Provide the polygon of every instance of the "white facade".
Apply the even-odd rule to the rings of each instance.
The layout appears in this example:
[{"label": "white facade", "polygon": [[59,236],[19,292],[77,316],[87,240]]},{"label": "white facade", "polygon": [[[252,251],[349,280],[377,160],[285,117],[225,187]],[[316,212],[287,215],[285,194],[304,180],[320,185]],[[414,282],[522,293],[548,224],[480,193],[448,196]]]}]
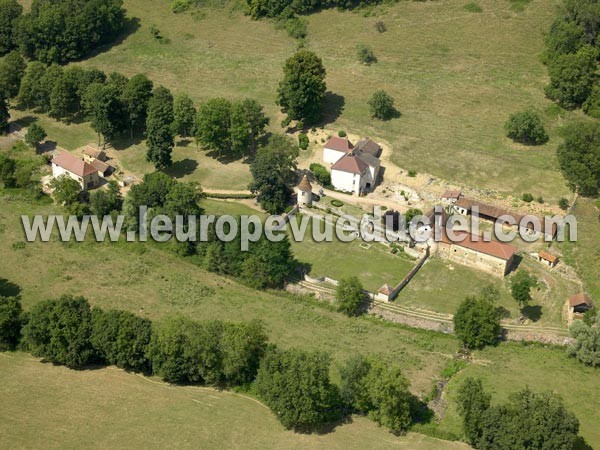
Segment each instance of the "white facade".
[{"label": "white facade", "polygon": [[325,147],[323,153],[323,160],[324,162],[329,164],[333,164],[338,161],[341,157],[345,155],[345,152]]},{"label": "white facade", "polygon": [[79,183],[82,189],[86,189],[95,187],[99,181],[98,174],[95,172],[90,174],[83,178],[61,167],[54,163],[52,163],[52,169],[53,177],[56,178],[65,175],[73,179]]},{"label": "white facade", "polygon": [[331,184],[338,190],[349,192],[359,195],[365,188],[368,176],[367,175],[368,170],[364,170],[363,174],[358,174],[337,170],[331,170]]}]

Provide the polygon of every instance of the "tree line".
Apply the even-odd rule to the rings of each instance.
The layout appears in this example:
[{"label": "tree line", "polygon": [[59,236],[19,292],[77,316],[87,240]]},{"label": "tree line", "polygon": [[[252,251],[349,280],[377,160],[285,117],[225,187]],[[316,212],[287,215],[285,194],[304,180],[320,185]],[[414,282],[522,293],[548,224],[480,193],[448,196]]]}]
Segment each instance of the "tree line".
[{"label": "tree line", "polygon": [[154,322],[124,310],[106,310],[91,306],[85,298],[66,295],[59,298],[38,303],[24,313],[19,297],[0,297],[0,350],[21,349],[52,362],[78,370],[93,365],[115,365],[125,370],[158,376],[171,383],[199,384],[223,387],[242,387],[255,394],[266,403],[287,429],[309,430],[352,413],[364,414],[395,433],[404,433],[419,419],[421,412],[419,401],[409,392],[409,384],[397,363],[380,355],[354,356],[341,367],[339,386],[330,380],[331,358],[327,353],[293,349],[283,350],[270,343],[262,323],[258,321],[235,323],[216,320],[195,321],[182,316],[173,316]]},{"label": "tree line", "polygon": [[126,22],[121,0],[33,0],[29,13],[23,14],[23,7],[15,0],[0,0],[0,56],[17,49],[26,57],[46,63],[64,63],[68,61],[82,58],[98,47],[115,39],[124,29]]}]

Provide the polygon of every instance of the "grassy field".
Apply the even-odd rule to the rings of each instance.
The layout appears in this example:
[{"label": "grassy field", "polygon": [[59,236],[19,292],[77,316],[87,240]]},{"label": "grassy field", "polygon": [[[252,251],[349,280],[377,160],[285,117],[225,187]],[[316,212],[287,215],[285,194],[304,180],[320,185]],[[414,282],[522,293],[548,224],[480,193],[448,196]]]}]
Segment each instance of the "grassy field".
[{"label": "grassy field", "polygon": [[367,243],[357,239],[351,242],[342,242],[334,238],[333,242],[315,242],[312,238],[312,223],[307,229],[307,238],[300,242],[295,242],[292,238],[292,250],[297,260],[310,264],[309,274],[314,277],[326,276],[338,280],[352,276],[357,276],[362,283],[365,289],[375,292],[385,283],[395,285],[404,278],[414,265],[414,261],[407,256],[400,253],[394,255],[390,252],[390,248],[378,243]]},{"label": "grassy field", "polygon": [[[393,148],[392,160],[401,167],[429,173],[456,183],[520,196],[525,190],[552,202],[568,194],[564,181],[557,170],[555,149],[559,141],[556,131],[572,114],[560,110],[544,98],[543,87],[547,80],[546,70],[538,57],[543,49],[543,36],[554,16],[558,0],[533,0],[518,10],[507,0],[480,0],[481,13],[467,12],[464,0],[445,0],[438,2],[403,2],[376,7],[367,11],[344,12],[330,10],[308,17],[308,47],[321,56],[327,69],[328,107],[324,125],[333,130],[342,129],[388,142]],[[275,104],[276,87],[282,75],[282,64],[298,44],[268,20],[254,21],[244,15],[234,1],[219,9],[203,8],[194,13],[174,14],[169,11],[169,3],[162,0],[125,0],[125,8],[136,23],[121,41],[80,64],[108,71],[119,71],[129,76],[141,72],[175,92],[188,92],[197,103],[216,96],[230,98],[253,97],[262,103],[271,119],[271,129],[278,132],[281,116]],[[239,161],[223,165],[189,143],[174,150],[175,174],[213,188],[245,189],[249,178],[247,165]],[[551,138],[548,144],[540,147],[522,147],[504,137],[503,126],[509,113],[532,107],[541,112]],[[402,117],[386,122],[370,120],[366,102],[375,87],[385,89],[395,98]],[[116,142],[123,168],[140,174],[149,170],[143,143]],[[76,126],[73,133],[60,124],[51,125],[44,119],[50,138],[69,148],[94,140],[94,134],[83,125]],[[366,67],[357,61],[356,47],[360,42],[371,45],[379,61]],[[154,39],[149,30],[154,25],[169,42],[162,43]],[[381,18],[389,31],[378,34],[373,24]]]},{"label": "grassy field", "polygon": [[332,434],[299,434],[284,430],[266,407],[250,398],[230,393],[195,387],[176,387],[121,371],[113,367],[94,370],[74,371],[41,363],[25,354],[0,354],[0,396],[3,402],[3,419],[0,423],[0,448],[50,448],[54,449],[97,448],[167,448],[240,449],[255,448],[288,449],[293,448],[316,449],[379,448],[438,450],[470,448],[464,444],[447,442],[412,433],[402,437],[395,437],[365,418],[355,417],[351,423],[338,426]]}]

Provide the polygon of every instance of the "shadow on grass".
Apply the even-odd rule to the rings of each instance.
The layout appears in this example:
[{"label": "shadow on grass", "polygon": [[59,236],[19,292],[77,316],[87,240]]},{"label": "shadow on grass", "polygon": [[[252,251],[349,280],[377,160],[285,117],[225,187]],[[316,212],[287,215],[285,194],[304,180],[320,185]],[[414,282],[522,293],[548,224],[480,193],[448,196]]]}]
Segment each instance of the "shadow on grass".
[{"label": "shadow on grass", "polygon": [[336,121],[339,117],[343,111],[345,106],[345,98],[342,96],[334,93],[328,90],[325,95],[325,102],[323,110],[323,117],[322,121],[317,125],[321,126],[325,126]]},{"label": "shadow on grass", "polygon": [[38,154],[42,154],[50,152],[53,152],[57,147],[57,142],[53,141],[48,141],[48,140],[41,143],[36,147],[36,153]]},{"label": "shadow on grass", "polygon": [[175,162],[169,167],[164,169],[164,172],[169,175],[176,178],[181,178],[194,172],[198,166],[198,161],[187,158],[182,160]]},{"label": "shadow on grass", "polygon": [[115,37],[112,41],[104,44],[92,50],[84,55],[79,61],[87,60],[96,56],[100,54],[108,51],[112,48],[117,46],[124,42],[125,39],[136,32],[140,27],[141,22],[139,18],[135,17],[126,17],[124,20],[124,24],[123,29],[120,34]]},{"label": "shadow on grass", "polygon": [[523,306],[522,313],[523,315],[532,321],[535,322],[539,321],[542,316],[542,307],[539,305],[528,305],[524,307]]},{"label": "shadow on grass", "polygon": [[0,296],[9,297],[17,296],[20,294],[21,290],[20,286],[11,282],[4,278],[0,278]]}]

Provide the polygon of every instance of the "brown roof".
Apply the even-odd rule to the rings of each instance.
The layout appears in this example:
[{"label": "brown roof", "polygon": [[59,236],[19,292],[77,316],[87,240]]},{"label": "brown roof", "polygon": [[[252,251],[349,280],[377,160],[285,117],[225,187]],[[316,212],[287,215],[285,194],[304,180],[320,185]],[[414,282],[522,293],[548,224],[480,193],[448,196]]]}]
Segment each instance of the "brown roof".
[{"label": "brown roof", "polygon": [[346,154],[335,163],[332,165],[331,170],[337,170],[339,171],[357,174],[362,174],[369,166],[361,158],[356,156],[352,154]]},{"label": "brown roof", "polygon": [[539,257],[552,263],[555,263],[557,260],[558,262],[558,257],[548,252],[544,251],[540,251],[539,253]]},{"label": "brown roof", "polygon": [[461,191],[455,190],[446,190],[441,196],[441,198],[446,199],[459,199],[461,196]]},{"label": "brown roof", "polygon": [[590,296],[581,292],[580,293],[573,295],[569,297],[569,304],[572,308],[573,307],[583,304],[590,305],[592,304]]},{"label": "brown roof", "polygon": [[106,158],[106,153],[102,150],[92,145],[89,144],[82,148],[83,153],[91,157],[104,161]]},{"label": "brown roof", "polygon": [[391,295],[393,289],[392,288],[389,284],[385,283],[380,289],[379,287],[378,293],[380,293],[384,295]]},{"label": "brown roof", "polygon": [[380,145],[369,138],[365,138],[357,143],[355,147],[356,148],[361,151],[372,155],[375,157],[379,157],[380,153],[381,153],[381,149]]},{"label": "brown roof", "polygon": [[342,138],[340,137],[332,136],[327,142],[324,147],[326,148],[348,153],[353,149],[353,145],[348,139],[347,137]]},{"label": "brown roof", "polygon": [[56,165],[80,177],[84,177],[93,173],[98,172],[96,168],[82,160],[67,152],[62,152],[53,158],[51,162]]},{"label": "brown roof", "polygon": [[91,165],[99,172],[103,173],[103,174],[111,167],[106,163],[97,159],[95,159],[89,164]]},{"label": "brown roof", "polygon": [[517,248],[512,245],[496,241],[483,241],[481,236],[477,236],[465,231],[454,231],[457,241],[453,241],[448,238],[445,227],[442,234],[442,242],[455,245],[466,248],[498,258],[508,261],[516,253]]},{"label": "brown roof", "polygon": [[[467,209],[471,214],[473,207],[477,207],[479,216],[485,216],[497,220],[499,217],[504,215],[513,217],[517,225],[520,223],[523,218],[530,217],[532,218],[537,216],[529,215],[523,215],[498,207],[480,202],[476,200],[464,197],[460,197],[458,201],[453,205]],[[544,218],[536,217],[540,222],[541,230],[545,235],[554,236],[558,230],[555,222],[550,228],[546,228],[546,224]],[[524,226],[528,229],[532,229],[535,227],[529,222]]]},{"label": "brown roof", "polygon": [[312,186],[309,181],[306,174],[305,174],[301,180],[298,186],[298,189],[305,192],[311,192],[312,190]]}]

